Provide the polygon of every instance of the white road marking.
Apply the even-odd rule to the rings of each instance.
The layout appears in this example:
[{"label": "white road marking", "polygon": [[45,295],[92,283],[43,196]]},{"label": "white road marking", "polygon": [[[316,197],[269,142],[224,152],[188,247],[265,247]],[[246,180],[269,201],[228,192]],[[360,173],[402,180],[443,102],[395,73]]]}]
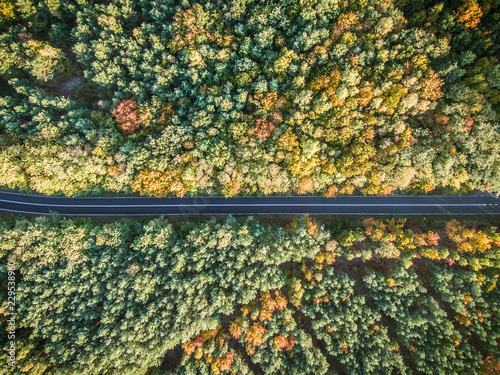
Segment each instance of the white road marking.
[{"label": "white road marking", "polygon": [[[187,216],[210,215],[216,216],[219,215],[225,215],[227,214],[213,212],[201,213],[167,213],[163,214],[153,213],[129,214],[63,214],[56,212],[55,214],[59,216],[86,216],[90,217],[99,216],[115,216],[119,217],[126,216]],[[435,213],[422,212],[412,213],[374,213],[358,212],[352,211],[354,212],[338,213],[308,213],[308,215],[354,215],[377,216],[416,216],[439,215],[460,215],[464,213],[435,212]],[[253,212],[249,213],[233,213],[230,215],[285,215],[304,215],[304,212],[292,213],[287,212],[285,213],[281,212],[273,213],[258,213]],[[5,209],[1,208],[0,211],[15,212],[15,213],[39,215],[50,215],[50,213],[23,211]],[[498,213],[490,212],[484,212],[480,213],[474,213],[469,215],[498,215]]]},{"label": "white road marking", "polygon": [[259,207],[286,207],[290,206],[297,207],[307,207],[311,206],[318,207],[388,207],[437,207],[441,206],[452,207],[463,207],[486,206],[492,205],[487,203],[482,203],[476,204],[472,203],[468,204],[450,203],[383,203],[374,204],[364,203],[341,204],[331,203],[313,203],[309,204],[295,203],[281,203],[271,204],[273,203],[261,204],[243,203],[239,204],[219,203],[193,204],[186,202],[186,204],[150,204],[146,205],[142,204],[122,205],[101,205],[71,204],[52,204],[28,202],[4,200],[0,198],[0,202],[25,205],[51,207],[69,207],[92,208],[116,207],[127,208],[134,208],[147,207],[151,208],[162,207],[205,207],[209,206],[216,207],[240,207],[244,206]]}]

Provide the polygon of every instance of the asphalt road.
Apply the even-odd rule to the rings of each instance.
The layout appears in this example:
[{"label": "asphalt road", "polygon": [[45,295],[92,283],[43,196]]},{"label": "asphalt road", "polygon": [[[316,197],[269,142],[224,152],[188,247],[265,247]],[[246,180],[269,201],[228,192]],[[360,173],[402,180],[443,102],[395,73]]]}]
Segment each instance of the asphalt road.
[{"label": "asphalt road", "polygon": [[460,214],[500,214],[500,200],[490,194],[460,196],[356,196],[329,198],[318,196],[273,197],[246,197],[226,198],[222,197],[168,198],[138,197],[54,197],[0,192],[0,211],[30,214],[48,214],[52,212],[67,216],[134,216],[157,215],[231,215],[289,214],[360,215],[437,215]]}]

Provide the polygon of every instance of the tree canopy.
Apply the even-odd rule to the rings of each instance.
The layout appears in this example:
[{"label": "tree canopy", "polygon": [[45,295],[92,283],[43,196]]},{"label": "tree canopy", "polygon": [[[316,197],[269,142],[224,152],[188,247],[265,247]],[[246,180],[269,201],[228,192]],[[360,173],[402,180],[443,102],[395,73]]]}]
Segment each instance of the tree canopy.
[{"label": "tree canopy", "polygon": [[392,192],[427,192],[438,189],[450,192],[500,191],[500,136],[498,127],[500,90],[499,39],[500,4],[496,1],[393,1],[217,0],[153,1],[131,0],[60,2],[2,0],[0,7],[0,186],[69,195],[106,191],[137,192],[148,195],[222,194],[226,196],[261,194],[316,193],[331,196],[338,194],[388,194]]},{"label": "tree canopy", "polygon": [[[362,221],[319,221],[304,217],[280,223],[264,223],[252,217],[170,223],[164,218],[142,221],[122,220],[110,223],[53,217],[31,218],[0,216],[0,259],[15,262],[17,292],[16,373],[55,374],[409,374],[477,374],[484,361],[499,360],[500,318],[499,270],[500,266],[500,232],[486,222],[380,220],[369,218]],[[0,299],[0,323],[6,325],[7,299],[5,292]],[[1,267],[0,284],[7,287],[7,270]],[[12,371],[4,360],[0,365],[3,371]],[[2,335],[0,345],[6,345],[7,335]]]}]

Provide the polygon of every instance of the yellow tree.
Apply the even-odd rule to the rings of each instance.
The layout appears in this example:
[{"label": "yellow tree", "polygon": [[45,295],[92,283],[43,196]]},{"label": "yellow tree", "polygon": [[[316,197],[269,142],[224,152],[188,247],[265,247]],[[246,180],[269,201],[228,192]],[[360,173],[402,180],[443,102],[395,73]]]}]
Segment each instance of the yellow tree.
[{"label": "yellow tree", "polygon": [[461,5],[454,13],[456,20],[467,28],[474,28],[480,23],[480,19],[483,14],[481,8],[477,2],[473,1],[468,1]]}]

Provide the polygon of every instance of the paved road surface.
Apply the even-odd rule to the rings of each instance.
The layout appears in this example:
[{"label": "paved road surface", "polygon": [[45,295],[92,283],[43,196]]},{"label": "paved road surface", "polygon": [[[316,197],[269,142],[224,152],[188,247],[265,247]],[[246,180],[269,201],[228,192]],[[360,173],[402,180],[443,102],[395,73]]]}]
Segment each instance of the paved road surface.
[{"label": "paved road surface", "polygon": [[389,196],[385,197],[371,196],[357,196],[330,198],[314,196],[279,197],[239,197],[227,199],[223,197],[169,198],[135,197],[92,197],[76,198],[29,195],[0,192],[0,211],[35,214],[48,214],[52,211],[61,215],[76,216],[133,216],[156,215],[204,215],[249,214],[253,215],[264,214],[303,214],[354,215],[422,215],[473,214],[500,214],[500,199],[488,194],[461,196]]}]

